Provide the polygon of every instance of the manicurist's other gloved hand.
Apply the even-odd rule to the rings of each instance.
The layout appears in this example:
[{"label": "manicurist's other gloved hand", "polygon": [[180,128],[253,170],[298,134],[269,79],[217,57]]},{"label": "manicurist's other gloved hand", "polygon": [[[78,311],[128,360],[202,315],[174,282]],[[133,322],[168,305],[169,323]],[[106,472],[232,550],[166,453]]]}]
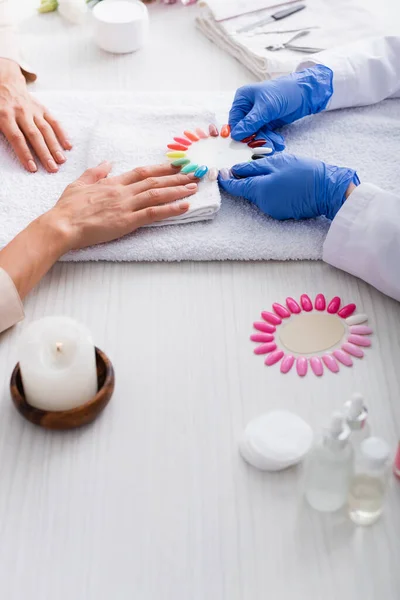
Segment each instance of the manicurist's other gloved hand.
[{"label": "manicurist's other gloved hand", "polygon": [[293,219],[297,220],[322,216],[333,219],[354,187],[360,183],[355,170],[330,165],[318,160],[302,157],[298,157],[285,152],[249,163],[240,164],[233,167],[231,177],[224,178],[225,172],[219,178],[220,185],[225,191],[234,196],[242,197],[254,204],[264,213],[278,220]]},{"label": "manicurist's other gloved hand", "polygon": [[232,138],[241,141],[255,134],[257,139],[264,138],[277,150],[282,150],[284,146],[284,141],[281,135],[275,132],[276,129],[308,115],[317,113],[325,109],[333,91],[332,83],[333,73],[329,68],[322,65],[315,66],[277,79],[249,85],[239,88],[236,93],[229,117]]}]

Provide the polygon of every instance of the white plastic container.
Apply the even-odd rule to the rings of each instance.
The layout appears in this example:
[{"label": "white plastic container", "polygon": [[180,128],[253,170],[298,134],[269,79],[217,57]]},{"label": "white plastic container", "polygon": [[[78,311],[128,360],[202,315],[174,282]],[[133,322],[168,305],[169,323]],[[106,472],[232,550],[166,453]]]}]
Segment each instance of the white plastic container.
[{"label": "white plastic container", "polygon": [[368,410],[365,404],[363,396],[359,393],[354,393],[350,400],[344,404],[344,415],[347,423],[351,431],[351,440],[356,454],[359,450],[361,443],[371,435],[371,431],[368,419]]},{"label": "white plastic container", "polygon": [[149,27],[149,19],[147,7],[143,3],[138,0],[103,0],[94,6],[92,13],[94,24],[94,38],[98,46],[108,52],[120,54],[133,52],[141,48],[147,40]]},{"label": "white plastic container", "polygon": [[333,512],[342,508],[346,503],[354,469],[354,451],[350,441],[351,432],[343,417],[340,413],[334,413],[329,427],[318,441],[309,455],[306,466],[305,495],[308,502],[314,509],[323,512]]}]

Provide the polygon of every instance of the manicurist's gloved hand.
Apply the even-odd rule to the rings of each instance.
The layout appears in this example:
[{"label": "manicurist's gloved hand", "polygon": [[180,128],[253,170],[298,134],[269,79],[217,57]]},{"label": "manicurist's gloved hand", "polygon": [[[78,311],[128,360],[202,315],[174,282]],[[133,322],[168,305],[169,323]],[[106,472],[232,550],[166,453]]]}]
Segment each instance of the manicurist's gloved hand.
[{"label": "manicurist's gloved hand", "polygon": [[333,92],[332,82],[333,74],[329,68],[322,65],[315,66],[277,79],[249,85],[239,88],[236,93],[229,117],[232,138],[239,142],[257,133],[256,139],[263,138],[270,142],[277,151],[284,149],[284,139],[274,130],[310,114],[314,114],[324,110]]},{"label": "manicurist's gloved hand", "polygon": [[244,163],[233,167],[231,177],[224,172],[220,173],[219,181],[222,188],[231,195],[245,198],[257,206],[264,213],[278,220],[311,218],[325,215],[328,219],[333,219],[355,186],[359,184],[358,176],[354,170],[330,165],[315,159],[294,156],[285,152],[249,163]]}]

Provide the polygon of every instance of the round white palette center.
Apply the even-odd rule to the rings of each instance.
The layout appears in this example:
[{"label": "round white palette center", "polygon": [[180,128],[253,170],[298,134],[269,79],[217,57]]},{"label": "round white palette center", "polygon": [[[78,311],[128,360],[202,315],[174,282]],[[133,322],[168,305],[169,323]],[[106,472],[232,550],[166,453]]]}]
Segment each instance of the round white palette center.
[{"label": "round white palette center", "polygon": [[206,165],[210,168],[215,168],[219,170],[223,168],[230,168],[237,163],[248,162],[251,158],[254,151],[245,144],[235,141],[230,138],[224,138],[219,136],[200,140],[196,143],[191,145],[186,152],[187,157],[193,163],[200,165]]}]

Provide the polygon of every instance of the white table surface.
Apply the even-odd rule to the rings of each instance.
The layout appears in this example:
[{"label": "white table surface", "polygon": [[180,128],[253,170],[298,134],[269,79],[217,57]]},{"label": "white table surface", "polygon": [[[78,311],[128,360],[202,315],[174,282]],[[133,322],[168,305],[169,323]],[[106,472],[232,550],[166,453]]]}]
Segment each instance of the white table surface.
[{"label": "white table surface", "polygon": [[[58,264],[26,301],[26,322],[2,336],[0,348],[1,401],[0,406],[0,597],[5,600],[259,600],[397,600],[400,596],[400,484],[393,479],[384,518],[370,529],[354,528],[343,515],[320,516],[303,505],[301,473],[295,469],[276,475],[259,473],[243,463],[237,452],[237,440],[248,420],[270,409],[282,407],[296,411],[318,429],[354,390],[366,394],[374,432],[387,438],[394,450],[400,431],[400,305],[358,280],[321,263],[226,263],[144,264]],[[21,26],[28,55],[41,75],[33,89],[74,89],[229,90],[253,79],[247,71],[204,39],[193,27],[196,8],[151,7],[152,42],[139,54],[117,57],[98,52],[84,31],[64,24],[54,15],[27,18]],[[21,329],[34,319],[53,314],[67,314],[88,325],[97,344],[111,357],[116,369],[116,391],[111,403],[97,423],[84,430],[63,434],[46,432],[23,421],[10,402],[7,382],[18,357],[17,342]],[[376,333],[371,351],[351,369],[342,368],[340,374],[300,379],[293,373],[282,377],[277,368],[266,369],[248,341],[253,320],[274,301],[323,291],[328,297],[338,294],[367,312]]]}]

